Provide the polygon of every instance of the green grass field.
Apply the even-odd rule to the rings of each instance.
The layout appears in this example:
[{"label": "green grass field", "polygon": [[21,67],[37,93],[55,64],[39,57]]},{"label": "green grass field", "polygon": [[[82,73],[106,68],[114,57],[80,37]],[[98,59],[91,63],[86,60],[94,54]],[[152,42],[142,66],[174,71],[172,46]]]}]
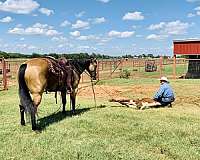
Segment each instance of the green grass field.
[{"label": "green grass field", "polygon": [[[0,159],[4,160],[35,159],[40,160],[45,159],[52,159],[59,160],[68,159],[72,160],[81,159],[89,160],[91,159],[108,160],[119,159],[128,160],[132,159],[136,160],[147,159],[153,160],[158,159],[179,159],[190,160],[200,159],[200,80],[174,80],[171,82],[176,94],[176,100],[172,108],[167,108],[139,110],[123,107],[117,104],[107,102],[108,98],[106,94],[104,98],[97,97],[97,106],[95,109],[92,97],[78,97],[77,115],[72,117],[69,114],[63,115],[58,110],[61,104],[55,105],[54,94],[44,94],[43,100],[39,110],[39,115],[38,122],[42,129],[40,133],[33,132],[29,123],[24,127],[19,126],[19,115],[17,87],[12,87],[7,91],[0,92]],[[159,85],[157,79],[137,79],[133,80],[119,79],[111,79],[113,80],[100,82],[99,85],[104,86],[117,86],[123,88],[129,88],[137,86],[147,89],[154,86],[156,90]],[[121,94],[130,97],[135,97],[150,96],[154,94],[147,90],[146,92],[131,94],[126,92]]]}]

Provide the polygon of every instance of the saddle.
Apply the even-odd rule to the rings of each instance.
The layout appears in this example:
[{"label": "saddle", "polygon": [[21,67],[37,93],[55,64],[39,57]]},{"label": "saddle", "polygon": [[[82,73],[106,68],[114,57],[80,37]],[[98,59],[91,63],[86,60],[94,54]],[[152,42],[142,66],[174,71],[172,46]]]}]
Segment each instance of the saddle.
[{"label": "saddle", "polygon": [[72,91],[71,82],[72,84],[72,67],[70,65],[68,60],[64,58],[56,59],[52,57],[49,56],[44,58],[47,60],[48,64],[48,71],[51,76],[56,77],[54,78],[58,80],[58,82],[57,91],[61,89],[59,88],[65,87],[63,88],[67,88],[67,91],[70,92]]}]

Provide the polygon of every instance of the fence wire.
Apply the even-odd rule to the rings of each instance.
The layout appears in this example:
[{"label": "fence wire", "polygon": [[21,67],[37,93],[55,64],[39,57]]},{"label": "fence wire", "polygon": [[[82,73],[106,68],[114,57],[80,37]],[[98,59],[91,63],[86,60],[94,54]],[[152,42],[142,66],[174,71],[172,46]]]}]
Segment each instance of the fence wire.
[{"label": "fence wire", "polygon": [[[161,57],[162,58],[146,59],[142,58],[128,59],[129,58],[121,59],[98,60],[97,75],[98,80],[103,80],[115,78],[120,78],[123,74],[124,73],[130,73],[129,78],[158,78],[161,76],[166,76],[169,78],[200,78],[199,74],[200,72],[200,59],[180,59],[169,58],[165,59]],[[17,84],[17,72],[20,65],[21,64],[27,60],[25,59],[7,59],[6,61],[5,59],[6,65],[6,79],[8,87]],[[0,59],[0,89],[4,87],[3,84],[3,70],[4,70],[3,66],[2,59]],[[81,77],[81,83],[88,83],[90,82],[90,78],[87,74],[83,73]]]}]

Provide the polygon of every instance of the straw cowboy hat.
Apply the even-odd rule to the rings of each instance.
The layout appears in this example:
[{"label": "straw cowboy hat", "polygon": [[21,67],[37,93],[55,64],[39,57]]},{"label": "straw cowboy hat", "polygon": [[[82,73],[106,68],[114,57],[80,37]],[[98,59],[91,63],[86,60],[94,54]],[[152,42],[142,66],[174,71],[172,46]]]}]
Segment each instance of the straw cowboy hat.
[{"label": "straw cowboy hat", "polygon": [[163,76],[158,80],[163,81],[169,82],[168,78],[164,76]]}]

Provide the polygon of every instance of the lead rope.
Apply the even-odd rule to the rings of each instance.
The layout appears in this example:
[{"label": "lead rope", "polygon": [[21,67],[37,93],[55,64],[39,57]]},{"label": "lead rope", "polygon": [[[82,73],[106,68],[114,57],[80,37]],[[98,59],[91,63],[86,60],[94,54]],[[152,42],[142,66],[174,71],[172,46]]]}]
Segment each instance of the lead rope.
[{"label": "lead rope", "polygon": [[109,90],[106,90],[100,86],[99,86],[107,95],[113,99],[113,97],[110,92],[107,91]]},{"label": "lead rope", "polygon": [[91,80],[93,95],[95,104],[95,109],[97,107],[96,102],[96,97],[94,89],[94,84],[92,80],[92,77]]}]

